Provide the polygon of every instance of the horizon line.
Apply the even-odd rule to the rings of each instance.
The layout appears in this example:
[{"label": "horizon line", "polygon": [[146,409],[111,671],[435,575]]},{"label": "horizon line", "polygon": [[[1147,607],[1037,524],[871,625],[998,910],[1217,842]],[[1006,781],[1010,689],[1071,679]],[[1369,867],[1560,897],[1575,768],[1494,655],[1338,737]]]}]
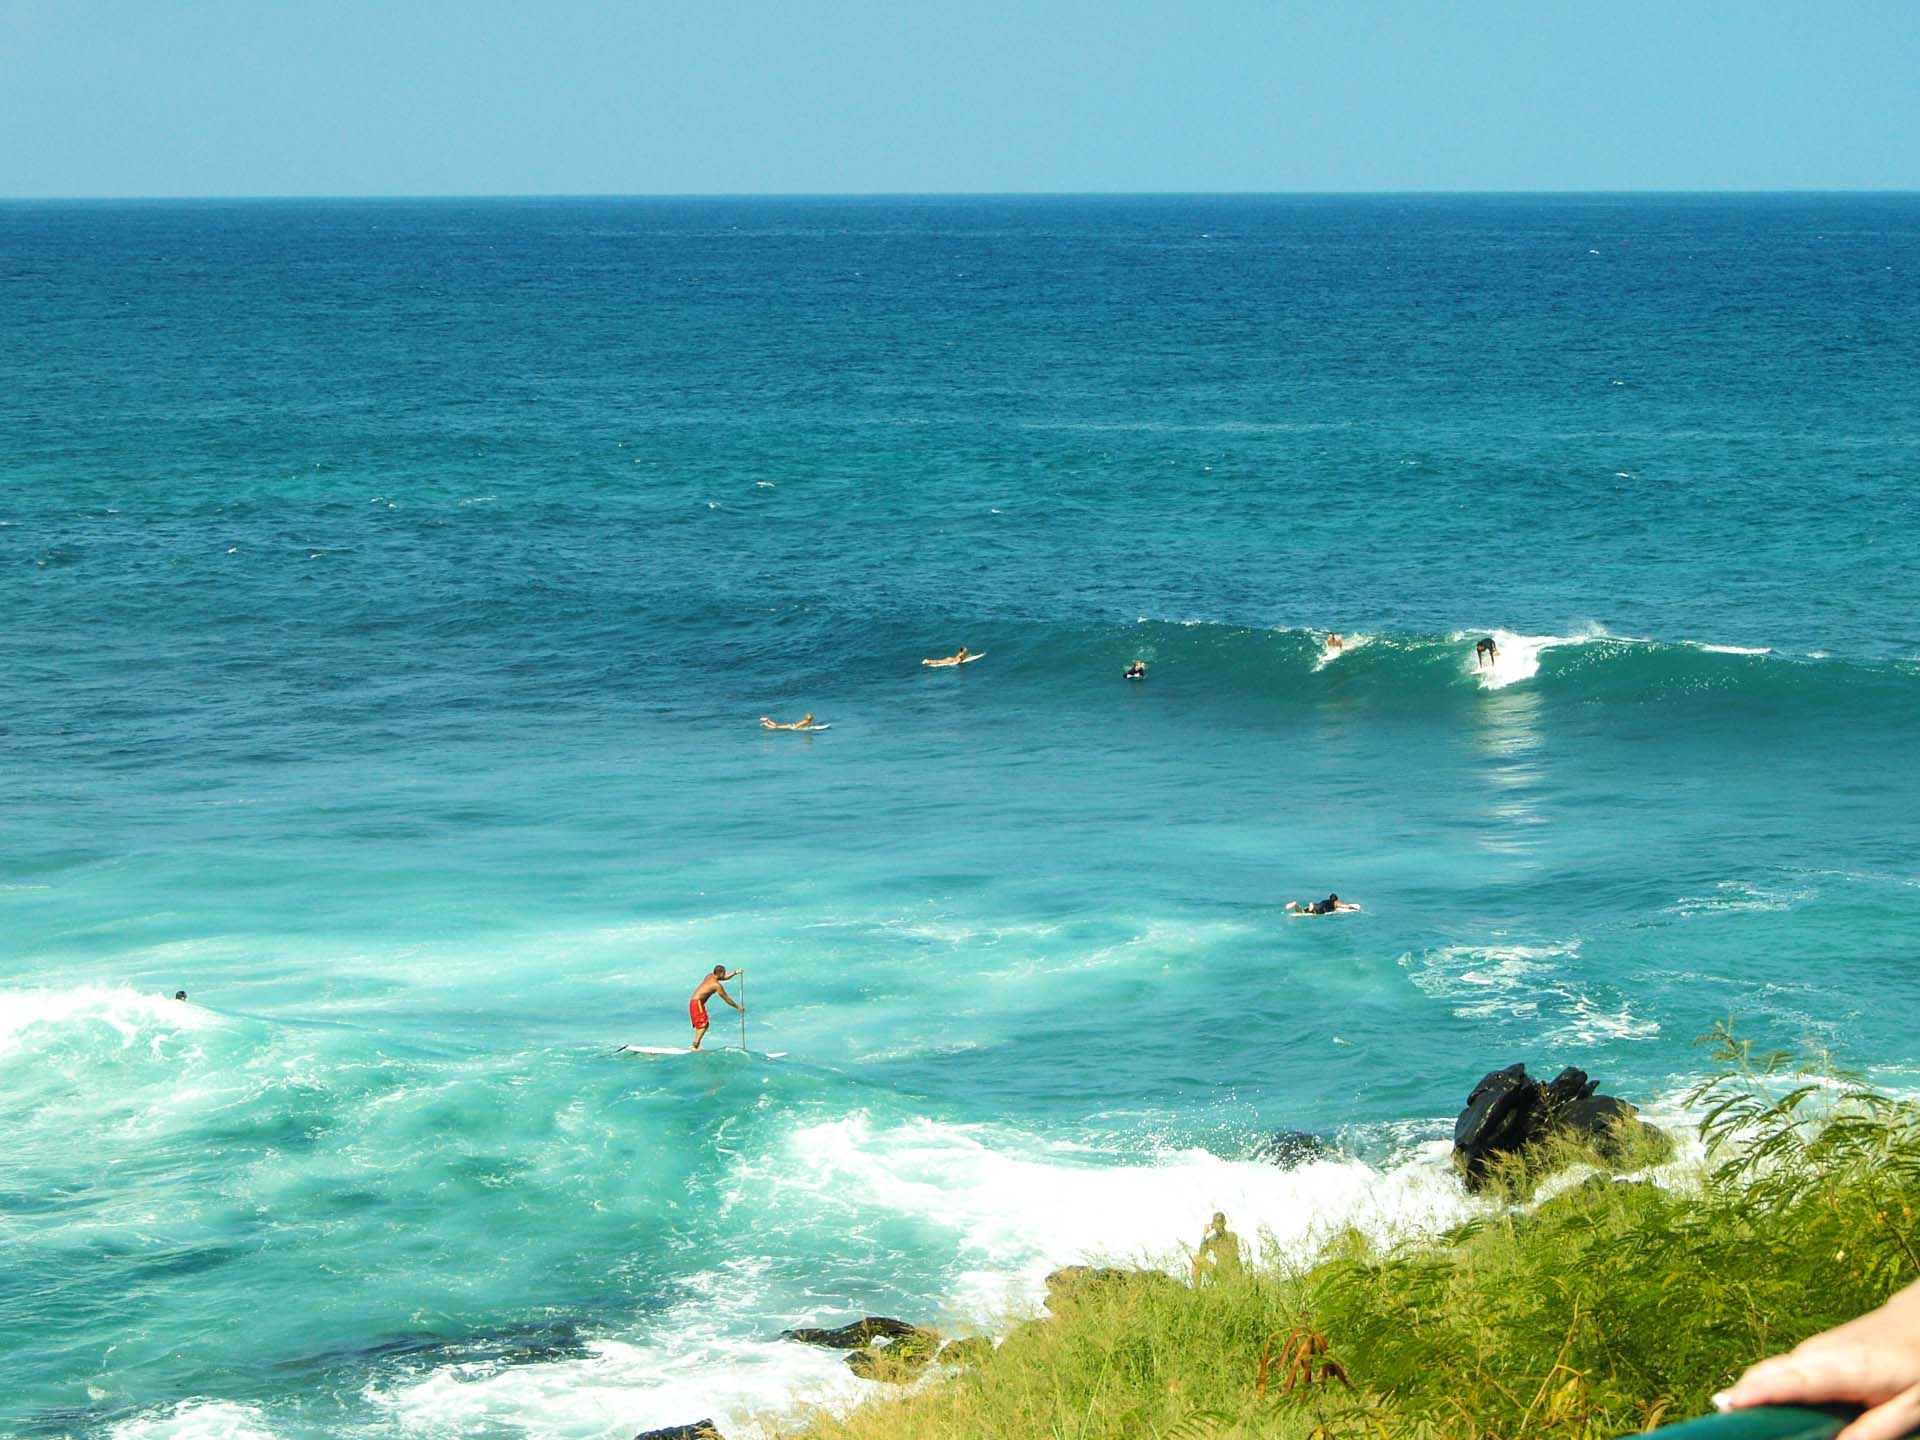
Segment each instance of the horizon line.
[{"label": "horizon line", "polygon": [[823,191],[805,190],[734,191],[581,191],[381,192],[347,193],[308,192],[2,195],[0,204],[319,202],[592,200],[886,200],[1350,198],[1677,197],[1920,196],[1920,187],[1803,187],[1661,188],[1614,189],[1564,188],[1500,189],[1082,190]]}]

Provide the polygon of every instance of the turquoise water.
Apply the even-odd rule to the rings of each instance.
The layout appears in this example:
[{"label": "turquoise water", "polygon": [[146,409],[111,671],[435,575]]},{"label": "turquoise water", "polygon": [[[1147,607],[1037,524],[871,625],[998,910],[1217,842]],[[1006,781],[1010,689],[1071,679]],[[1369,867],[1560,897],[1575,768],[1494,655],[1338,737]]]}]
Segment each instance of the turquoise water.
[{"label": "turquoise water", "polygon": [[[1920,197],[1539,198],[303,203],[0,206],[0,936],[0,1339],[9,1357],[0,1434],[101,1437],[616,1436],[714,1413],[736,1435],[792,1402],[857,1396],[837,1358],[773,1339],[783,1326],[873,1312],[992,1329],[1056,1263],[1173,1252],[1217,1209],[1295,1249],[1326,1225],[1421,1226],[1466,1212],[1441,1158],[1453,1114],[1484,1070],[1576,1064],[1663,1116],[1707,1063],[1693,1038],[1727,1013],[1763,1042],[1824,1046],[1897,1087],[1919,1068],[1920,788],[1913,776],[1920,562]],[[685,1044],[685,998],[714,964],[745,967],[750,1051],[648,1061],[617,1044]],[[1297,1128],[1338,1141],[1342,1157],[1290,1172],[1253,1158],[1262,1135]],[[1283,903],[1336,889],[1364,911],[1288,921]],[[758,729],[810,710],[834,728],[814,737]],[[965,643],[988,658],[959,672],[918,665]],[[711,1046],[739,1044],[735,1014],[717,1005]],[[1471,642],[1493,632],[1502,664],[1478,673]]]}]

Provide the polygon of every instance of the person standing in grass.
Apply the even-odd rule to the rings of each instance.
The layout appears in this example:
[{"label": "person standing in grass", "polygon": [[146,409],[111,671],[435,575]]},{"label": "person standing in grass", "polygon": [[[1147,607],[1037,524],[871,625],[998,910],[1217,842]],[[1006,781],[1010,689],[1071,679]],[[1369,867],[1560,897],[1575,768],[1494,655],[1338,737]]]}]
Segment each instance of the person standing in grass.
[{"label": "person standing in grass", "polygon": [[1194,1282],[1200,1284],[1238,1276],[1244,1267],[1240,1241],[1227,1227],[1224,1212],[1216,1212],[1196,1252],[1192,1265]]}]

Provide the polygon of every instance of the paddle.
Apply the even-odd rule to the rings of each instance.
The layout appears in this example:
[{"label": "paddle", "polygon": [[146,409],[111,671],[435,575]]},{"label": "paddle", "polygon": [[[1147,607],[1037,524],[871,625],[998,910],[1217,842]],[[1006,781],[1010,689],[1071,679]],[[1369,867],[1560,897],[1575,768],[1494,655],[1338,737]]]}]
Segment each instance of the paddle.
[{"label": "paddle", "polygon": [[744,966],[739,973],[740,985],[740,1012],[741,1038],[740,1047],[744,1053],[747,1047],[746,1042],[746,1011],[744,1003]]}]

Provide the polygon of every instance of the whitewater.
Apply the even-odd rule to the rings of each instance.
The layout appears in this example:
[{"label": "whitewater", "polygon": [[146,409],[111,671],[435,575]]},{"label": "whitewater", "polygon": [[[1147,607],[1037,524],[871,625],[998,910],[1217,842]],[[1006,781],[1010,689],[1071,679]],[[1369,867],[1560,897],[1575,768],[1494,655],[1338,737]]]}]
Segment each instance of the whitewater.
[{"label": "whitewater", "polygon": [[[1576,1066],[1675,1128],[1707,1060],[1694,1038],[1726,1015],[1762,1044],[1820,1049],[1901,1090],[1919,1073],[1920,791],[1913,774],[1920,436],[1920,202],[1910,197],[1582,197],[376,202],[0,206],[0,609],[7,681],[0,722],[1,1435],[98,1439],[618,1436],[713,1415],[730,1437],[766,1434],[807,1404],[857,1404],[869,1384],[780,1330],[874,1314],[992,1334],[1040,1304],[1050,1268],[1093,1259],[1181,1267],[1213,1212],[1287,1256],[1340,1229],[1425,1234],[1474,1213],[1446,1163],[1453,1116],[1486,1070]],[[722,1005],[702,1056],[616,1054],[688,1043],[687,995],[714,965],[745,969],[747,1029]],[[1360,914],[1289,921],[1285,904],[1338,891]],[[1265,1143],[1299,1131],[1325,1148],[1285,1167]],[[763,731],[811,712],[827,732]]]}]

